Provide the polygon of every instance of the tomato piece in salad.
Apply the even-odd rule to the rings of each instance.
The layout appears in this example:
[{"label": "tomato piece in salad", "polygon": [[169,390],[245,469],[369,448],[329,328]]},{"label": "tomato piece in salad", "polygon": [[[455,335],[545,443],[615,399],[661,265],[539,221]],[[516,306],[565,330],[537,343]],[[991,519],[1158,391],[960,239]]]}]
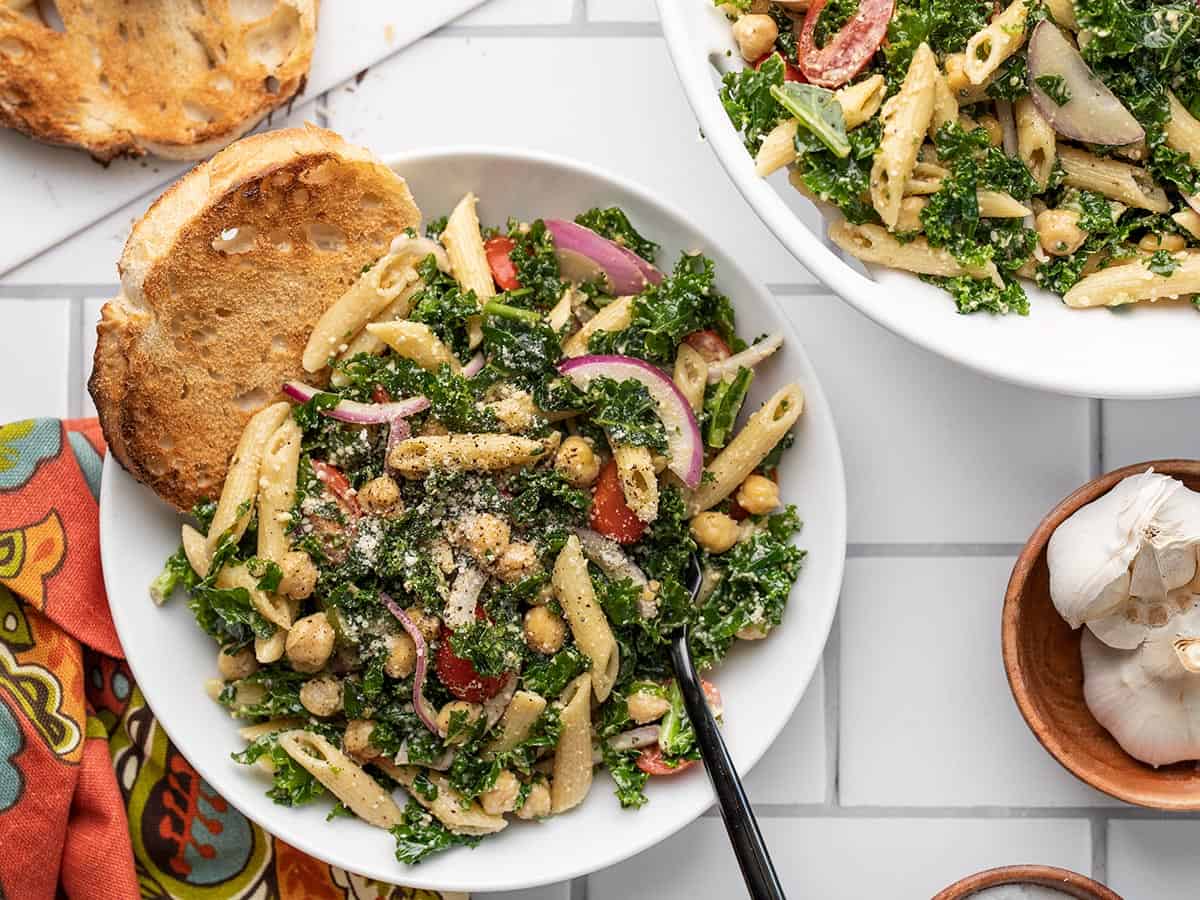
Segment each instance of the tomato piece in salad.
[{"label": "tomato piece in salad", "polygon": [[867,65],[884,40],[894,9],[894,0],[861,0],[856,14],[821,48],[816,47],[815,32],[818,21],[828,0],[814,0],[809,7],[797,38],[799,69],[808,82],[825,88],[837,88],[847,83]]},{"label": "tomato piece in salad", "polygon": [[722,337],[714,330],[706,329],[693,332],[684,338],[685,342],[695,350],[709,363],[718,362],[729,358],[732,354],[732,350]]},{"label": "tomato piece in salad", "polygon": [[623,544],[634,543],[640,539],[646,526],[627,504],[621,484],[615,459],[610,459],[601,471],[594,488],[592,505],[589,515],[589,523],[593,529]]},{"label": "tomato piece in salad", "polygon": [[361,513],[357,500],[356,493],[349,480],[339,468],[320,460],[311,460],[312,467],[317,478],[328,491],[333,494],[336,500],[346,514],[352,518],[357,518]]},{"label": "tomato piece in salad", "polygon": [[[784,71],[784,78],[785,82],[793,82],[808,83],[802,72],[788,60],[784,59],[785,70]],[[759,69],[762,64],[773,55],[777,52],[773,51],[760,58],[752,64],[755,69]]]},{"label": "tomato piece in salad", "polygon": [[519,289],[520,285],[516,268],[511,259],[510,254],[516,243],[510,238],[503,236],[496,236],[484,242],[484,248],[489,267],[494,280],[501,289],[507,291]]},{"label": "tomato piece in salad", "polygon": [[699,761],[689,759],[681,760],[670,766],[664,759],[661,748],[656,744],[643,749],[635,761],[635,763],[640,770],[652,776],[669,776],[678,774],[692,767]]},{"label": "tomato piece in salad", "polygon": [[[438,677],[453,696],[460,700],[476,703],[482,703],[490,699],[500,692],[509,676],[507,672],[496,676],[481,676],[471,661],[455,654],[451,646],[448,628],[447,632],[439,644],[436,662],[436,670]],[[475,613],[476,619],[484,619],[488,617],[482,606],[478,606]]]}]

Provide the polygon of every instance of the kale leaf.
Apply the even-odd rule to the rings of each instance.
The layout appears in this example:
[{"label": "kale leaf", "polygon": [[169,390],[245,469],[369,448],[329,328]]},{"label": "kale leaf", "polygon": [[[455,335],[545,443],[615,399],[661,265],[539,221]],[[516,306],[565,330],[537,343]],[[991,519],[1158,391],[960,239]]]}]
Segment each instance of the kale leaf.
[{"label": "kale leaf", "polygon": [[425,285],[413,296],[413,306],[409,316],[410,321],[424,324],[461,359],[466,359],[470,351],[468,332],[468,321],[478,314],[478,301],[473,290],[463,291],[454,277],[440,270],[433,255],[429,254],[416,268]]},{"label": "kale leaf", "polygon": [[741,367],[734,377],[723,380],[714,385],[707,386],[702,415],[702,424],[706,445],[712,448],[724,447],[733,430],[736,420],[747,396],[754,374],[753,369]]},{"label": "kale leaf", "polygon": [[586,404],[590,408],[592,422],[605,429],[611,443],[648,447],[661,453],[667,450],[667,435],[656,404],[643,384],[632,378],[621,381],[606,377],[598,377],[591,381],[585,394]]},{"label": "kale leaf", "polygon": [[874,154],[878,150],[882,131],[881,121],[876,117],[849,133],[850,153],[840,158],[826,148],[811,148],[800,161],[802,181],[809,191],[818,198],[836,205],[851,223],[860,224],[880,221],[868,197],[869,180]]},{"label": "kale leaf", "polygon": [[232,754],[233,761],[250,766],[264,756],[269,759],[272,767],[272,786],[265,794],[278,804],[291,807],[309,803],[324,794],[324,788],[319,781],[278,745],[276,733],[259,737],[249,744],[243,751]]},{"label": "kale leaf", "polygon": [[569,646],[548,657],[537,657],[524,670],[522,674],[523,687],[545,697],[556,697],[576,677],[590,667],[590,660],[574,646]]},{"label": "kale leaf", "polygon": [[508,256],[515,267],[520,289],[507,293],[507,302],[516,305],[527,306],[540,311],[546,311],[555,305],[562,295],[565,286],[561,278],[553,237],[542,219],[537,219],[526,228],[514,220],[509,220],[508,237],[515,243]]},{"label": "kale leaf", "polygon": [[636,749],[623,751],[614,750],[607,741],[601,741],[600,746],[603,761],[614,782],[616,795],[622,808],[641,808],[647,801],[643,788],[649,776],[636,765],[636,761],[642,751]]},{"label": "kale leaf", "polygon": [[417,801],[410,799],[403,812],[401,822],[389,829],[396,840],[395,856],[398,861],[410,865],[415,865],[431,855],[457,845],[476,846],[482,838],[456,834],[427,812]]},{"label": "kale leaf", "polygon": [[743,135],[744,144],[751,155],[756,155],[766,135],[787,115],[770,91],[773,86],[781,86],[784,82],[785,61],[779,54],[772,54],[756,68],[748,67],[739,71],[726,73],[723,77],[719,96],[729,118],[737,132]]},{"label": "kale leaf", "polygon": [[615,206],[606,208],[593,208],[575,217],[576,222],[627,248],[649,262],[654,263],[660,245],[644,237],[634,229],[627,216],[621,208]]}]

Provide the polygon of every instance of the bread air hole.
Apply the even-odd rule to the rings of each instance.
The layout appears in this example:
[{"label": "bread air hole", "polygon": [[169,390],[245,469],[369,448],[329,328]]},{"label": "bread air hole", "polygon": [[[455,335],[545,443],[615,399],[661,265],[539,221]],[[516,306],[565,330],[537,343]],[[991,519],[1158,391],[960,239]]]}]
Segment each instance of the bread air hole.
[{"label": "bread air hole", "polygon": [[215,113],[211,110],[199,104],[189,101],[184,101],[182,105],[185,114],[189,120],[206,125],[215,119]]},{"label": "bread air hole", "polygon": [[276,70],[288,59],[297,47],[300,37],[299,12],[291,6],[279,5],[268,19],[256,25],[246,33],[246,50],[251,59],[269,70]]},{"label": "bread air hole", "polygon": [[305,230],[309,243],[316,249],[320,251],[338,251],[344,248],[346,244],[346,237],[344,232],[338,227],[328,223],[314,222],[305,225]]},{"label": "bread air hole", "polygon": [[28,49],[24,43],[18,39],[13,37],[0,38],[0,56],[16,61],[23,59],[27,55]]},{"label": "bread air hole", "polygon": [[234,19],[245,22],[258,21],[268,16],[276,6],[276,0],[230,0],[229,7],[230,12]]},{"label": "bread air hole", "polygon": [[248,252],[253,249],[258,230],[252,225],[243,225],[225,229],[211,244],[214,250],[229,255],[233,255]]},{"label": "bread air hole", "polygon": [[267,391],[261,388],[255,388],[251,390],[235,396],[234,401],[235,405],[242,411],[247,413],[256,411],[262,408],[270,400],[270,396]]}]

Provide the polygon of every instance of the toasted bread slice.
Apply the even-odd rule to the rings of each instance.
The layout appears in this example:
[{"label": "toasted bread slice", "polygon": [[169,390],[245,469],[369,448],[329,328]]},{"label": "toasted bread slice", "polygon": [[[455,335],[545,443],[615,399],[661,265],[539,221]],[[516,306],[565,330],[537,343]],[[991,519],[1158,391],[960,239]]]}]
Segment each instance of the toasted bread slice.
[{"label": "toasted bread slice", "polygon": [[350,145],[330,131],[310,126],[270,132],[241,140],[192,170],[156,201],[134,227],[119,262],[122,293],[103,307],[90,387],[111,452],[136,477],[181,510],[220,493],[228,461],[251,414],[279,398],[282,382],[294,378],[313,380],[301,366],[302,351],[318,317],[354,283],[363,268],[386,251],[391,239],[406,228],[420,226],[420,214],[404,180],[364,149]]},{"label": "toasted bread slice", "polygon": [[245,133],[269,112],[290,100],[304,85],[315,41],[317,0],[159,0],[131,3],[126,0],[56,0],[62,23],[44,20],[38,0],[11,0],[0,4],[0,122],[45,142],[83,147],[100,160],[149,152],[172,159],[203,159]]}]

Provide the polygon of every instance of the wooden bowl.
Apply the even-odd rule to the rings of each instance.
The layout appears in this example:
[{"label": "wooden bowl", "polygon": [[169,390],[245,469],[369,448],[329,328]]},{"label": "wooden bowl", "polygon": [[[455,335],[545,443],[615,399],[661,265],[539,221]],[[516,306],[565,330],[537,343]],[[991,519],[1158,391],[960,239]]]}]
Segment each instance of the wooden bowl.
[{"label": "wooden bowl", "polygon": [[1017,865],[986,870],[966,877],[946,888],[936,895],[932,900],[961,900],[987,888],[1009,884],[1028,884],[1052,888],[1079,900],[1123,900],[1115,892],[1093,880],[1072,871],[1043,865]]},{"label": "wooden bowl", "polygon": [[1018,557],[1006,592],[1002,622],[1002,652],[1008,680],[1020,712],[1039,741],[1065,768],[1089,785],[1120,800],[1148,808],[1176,811],[1200,810],[1200,774],[1194,761],[1155,768],[1131,757],[1093,717],[1084,700],[1080,649],[1081,631],[1073,631],[1054,608],[1050,596],[1046,548],[1053,531],[1076,510],[1106,493],[1122,479],[1152,467],[1156,472],[1178,478],[1191,489],[1200,491],[1200,460],[1161,460],[1130,466],[1108,473],[1081,487],[1056,506],[1039,525]]}]

